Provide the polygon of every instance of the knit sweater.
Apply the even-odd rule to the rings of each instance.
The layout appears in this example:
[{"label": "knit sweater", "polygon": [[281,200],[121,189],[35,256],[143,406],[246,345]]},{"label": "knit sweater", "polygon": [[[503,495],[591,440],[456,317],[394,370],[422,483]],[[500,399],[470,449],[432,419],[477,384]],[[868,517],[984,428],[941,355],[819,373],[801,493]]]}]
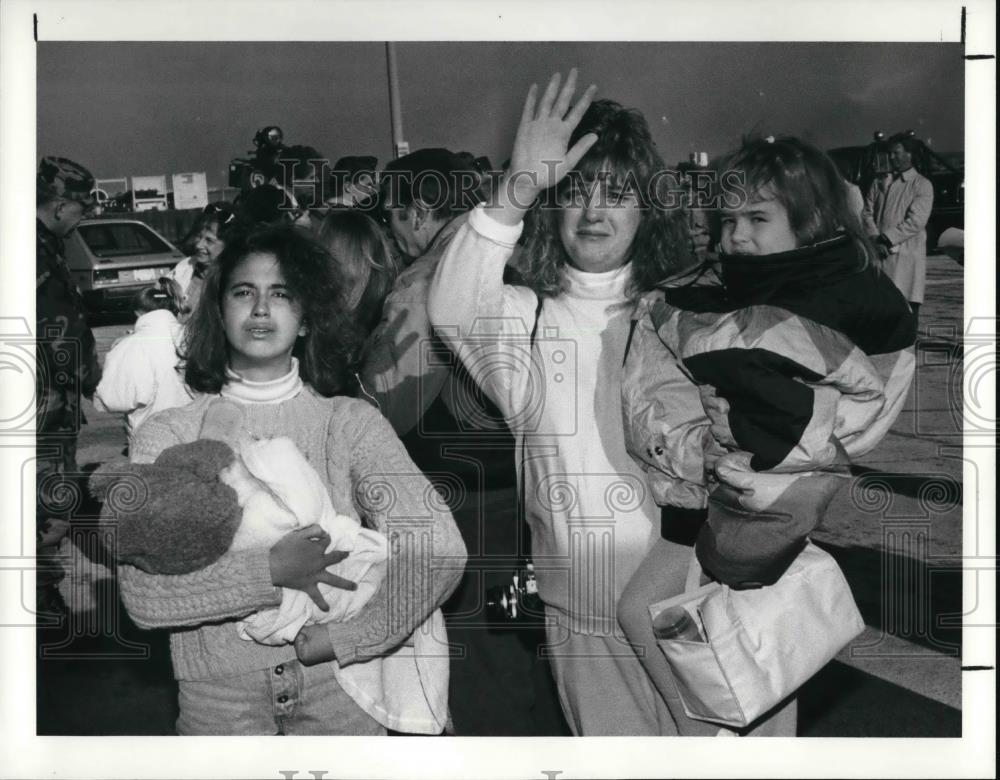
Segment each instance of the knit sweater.
[{"label": "knit sweater", "polygon": [[[358,517],[368,526],[390,538],[389,570],[382,586],[354,619],[328,625],[330,640],[341,666],[385,653],[402,643],[453,591],[461,576],[466,557],[464,545],[449,512],[408,456],[386,420],[367,403],[342,397],[327,399],[306,386],[293,397],[274,403],[243,403],[245,433],[257,438],[289,437],[321,476],[338,511]],[[175,677],[186,680],[209,679],[269,668],[296,658],[293,645],[271,647],[239,639],[235,621],[263,608],[279,606],[282,591],[271,583],[268,549],[228,553],[207,568],[189,575],[150,575],[126,564],[118,567],[123,599],[131,618],[143,628],[171,627],[171,648]],[[197,440],[206,409],[214,396],[201,395],[188,406],[155,414],[138,430],[132,462],[150,463],[169,446]]]},{"label": "knit sweater", "polygon": [[631,309],[626,293],[631,266],[604,273],[587,273],[566,266],[562,294],[543,299],[533,349],[528,343],[539,299],[529,288],[503,283],[503,272],[522,227],[503,227],[478,207],[455,236],[437,270],[429,296],[429,313],[434,326],[503,414],[524,453],[521,468],[539,594],[546,603],[578,618],[578,630],[602,634],[615,629],[617,600],[654,540],[659,512],[646,488],[642,473],[626,452],[621,410],[620,380]]}]

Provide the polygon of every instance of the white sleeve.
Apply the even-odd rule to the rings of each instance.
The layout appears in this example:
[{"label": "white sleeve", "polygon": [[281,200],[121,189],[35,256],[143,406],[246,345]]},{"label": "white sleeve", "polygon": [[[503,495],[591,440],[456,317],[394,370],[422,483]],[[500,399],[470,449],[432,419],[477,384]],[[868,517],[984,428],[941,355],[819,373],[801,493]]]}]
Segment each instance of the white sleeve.
[{"label": "white sleeve", "polygon": [[155,373],[149,364],[143,344],[132,337],[128,337],[119,342],[108,354],[105,360],[101,381],[95,393],[95,405],[100,411],[117,412],[130,412],[141,406],[148,405],[155,398],[156,384]]},{"label": "white sleeve", "polygon": [[528,388],[531,362],[529,338],[534,322],[538,299],[535,293],[525,287],[503,284],[504,270],[524,225],[506,226],[494,220],[479,205],[454,237],[437,268],[429,290],[428,311],[431,323],[436,332],[457,355],[471,375],[509,420],[517,416]]}]

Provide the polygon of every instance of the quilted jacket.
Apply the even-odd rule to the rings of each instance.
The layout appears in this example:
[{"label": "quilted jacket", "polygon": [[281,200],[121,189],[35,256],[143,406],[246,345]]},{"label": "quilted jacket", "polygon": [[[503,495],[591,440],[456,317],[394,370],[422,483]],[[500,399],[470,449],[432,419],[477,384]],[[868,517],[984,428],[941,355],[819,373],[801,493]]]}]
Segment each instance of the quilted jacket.
[{"label": "quilted jacket", "polygon": [[663,537],[693,544],[704,570],[735,588],[774,583],[798,553],[849,473],[849,458],[869,451],[884,437],[902,408],[914,372],[915,323],[906,301],[891,281],[869,264],[851,238],[842,236],[801,249],[762,257],[722,256],[718,276],[701,271],[674,279],[640,299],[634,314],[623,382],[623,408],[628,450],[647,474],[650,489],[662,510]]}]

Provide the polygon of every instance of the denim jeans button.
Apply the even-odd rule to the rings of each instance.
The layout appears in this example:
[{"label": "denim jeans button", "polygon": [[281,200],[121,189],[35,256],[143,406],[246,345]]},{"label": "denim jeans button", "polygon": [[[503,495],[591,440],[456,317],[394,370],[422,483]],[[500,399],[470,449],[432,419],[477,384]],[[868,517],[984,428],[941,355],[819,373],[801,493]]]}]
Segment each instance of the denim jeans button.
[{"label": "denim jeans button", "polygon": [[284,666],[283,665],[279,665],[274,668],[274,674],[279,676],[283,674],[284,670]]}]

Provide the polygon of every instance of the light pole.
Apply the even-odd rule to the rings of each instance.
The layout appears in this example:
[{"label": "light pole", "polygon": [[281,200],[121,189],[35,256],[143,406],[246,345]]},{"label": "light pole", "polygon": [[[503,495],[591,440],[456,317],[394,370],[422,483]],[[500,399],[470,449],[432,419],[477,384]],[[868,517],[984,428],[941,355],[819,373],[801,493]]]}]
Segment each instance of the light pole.
[{"label": "light pole", "polygon": [[409,153],[408,143],[403,139],[403,127],[395,46],[394,42],[386,42],[386,50],[390,108],[390,117],[392,128],[392,143],[394,156],[398,158]]}]

